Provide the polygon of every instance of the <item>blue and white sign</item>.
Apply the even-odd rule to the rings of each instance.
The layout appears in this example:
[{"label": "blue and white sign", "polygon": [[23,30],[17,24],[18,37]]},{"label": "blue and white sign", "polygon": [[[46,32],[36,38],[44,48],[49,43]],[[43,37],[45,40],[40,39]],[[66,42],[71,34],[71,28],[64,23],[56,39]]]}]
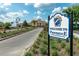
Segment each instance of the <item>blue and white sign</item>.
[{"label": "blue and white sign", "polygon": [[49,35],[53,37],[61,38],[66,39],[69,37],[69,18],[66,16],[59,14],[55,14],[49,21]]}]

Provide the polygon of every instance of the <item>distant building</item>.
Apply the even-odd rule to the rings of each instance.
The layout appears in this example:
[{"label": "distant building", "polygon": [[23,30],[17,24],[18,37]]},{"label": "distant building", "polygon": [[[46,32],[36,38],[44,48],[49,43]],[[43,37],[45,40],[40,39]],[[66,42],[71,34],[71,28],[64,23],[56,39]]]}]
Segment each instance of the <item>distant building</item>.
[{"label": "distant building", "polygon": [[4,33],[5,29],[2,27],[0,27],[0,33]]},{"label": "distant building", "polygon": [[0,33],[3,33],[5,30],[3,26],[3,24],[4,23],[0,22]]},{"label": "distant building", "polygon": [[46,25],[46,22],[41,20],[42,19],[37,19],[39,20],[33,20],[31,23],[32,26],[38,27],[42,27]]}]

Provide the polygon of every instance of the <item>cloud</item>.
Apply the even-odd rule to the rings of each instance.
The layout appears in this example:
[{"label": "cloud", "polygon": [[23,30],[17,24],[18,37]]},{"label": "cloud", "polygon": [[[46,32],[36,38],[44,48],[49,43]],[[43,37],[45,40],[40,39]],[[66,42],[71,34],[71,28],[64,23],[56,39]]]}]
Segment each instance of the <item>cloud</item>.
[{"label": "cloud", "polygon": [[54,8],[52,11],[52,12],[50,16],[52,16],[56,13],[61,13],[62,12],[62,8],[60,7],[56,7],[58,8]]},{"label": "cloud", "polygon": [[38,10],[36,13],[38,14],[36,15],[40,15],[41,13],[42,12]]},{"label": "cloud", "polygon": [[5,15],[9,17],[17,16],[21,15],[22,17],[22,14],[18,12],[9,12]]},{"label": "cloud", "polygon": [[11,22],[12,20],[11,19],[6,17],[5,15],[1,14],[0,17],[0,22],[5,22],[3,23],[7,22]]},{"label": "cloud", "polygon": [[11,17],[22,17],[30,13],[26,10],[21,10],[23,11],[20,10],[16,12],[8,12],[6,15],[6,16]]},{"label": "cloud", "polygon": [[10,6],[12,4],[10,3],[3,3],[4,6]]},{"label": "cloud", "polygon": [[5,17],[5,16],[1,14],[0,16],[3,20]]},{"label": "cloud", "polygon": [[23,10],[24,15],[25,14],[29,14],[30,13],[26,10]]},{"label": "cloud", "polygon": [[0,10],[5,11],[9,10],[8,6],[12,5],[10,4],[12,3],[0,3]]},{"label": "cloud", "polygon": [[12,22],[13,20],[6,18],[4,18],[6,19],[2,21],[5,23],[8,22]]},{"label": "cloud", "polygon": [[63,9],[67,9],[69,7],[63,7]]},{"label": "cloud", "polygon": [[9,10],[8,6],[7,8],[6,6],[5,10]]},{"label": "cloud", "polygon": [[9,12],[4,15],[0,15],[0,19],[2,19],[2,22],[5,22],[3,23],[8,22],[13,22],[16,18],[17,17],[22,17],[24,15],[22,13],[16,12]]},{"label": "cloud", "polygon": [[40,7],[42,5],[39,3],[35,3],[34,6],[36,8]]},{"label": "cloud", "polygon": [[25,3],[25,5],[30,5],[27,3]]},{"label": "cloud", "polygon": [[36,16],[36,19],[42,19],[42,17],[40,16]]},{"label": "cloud", "polygon": [[0,8],[4,8],[3,4],[2,6],[1,4]]},{"label": "cloud", "polygon": [[0,16],[0,20],[1,18],[3,22],[11,22],[15,20],[17,16],[18,17],[24,17],[28,14],[30,13],[26,10],[18,10],[20,11],[12,12],[8,12],[4,14],[1,14]]},{"label": "cloud", "polygon": [[5,8],[6,6],[10,6],[12,4],[10,3],[0,3],[0,8]]},{"label": "cloud", "polygon": [[50,4],[48,3],[34,3],[34,7],[37,8],[41,7],[42,6],[48,6]]},{"label": "cloud", "polygon": [[57,7],[56,9],[55,7],[53,11],[52,9],[52,13],[56,12],[60,12],[61,11],[61,7]]}]

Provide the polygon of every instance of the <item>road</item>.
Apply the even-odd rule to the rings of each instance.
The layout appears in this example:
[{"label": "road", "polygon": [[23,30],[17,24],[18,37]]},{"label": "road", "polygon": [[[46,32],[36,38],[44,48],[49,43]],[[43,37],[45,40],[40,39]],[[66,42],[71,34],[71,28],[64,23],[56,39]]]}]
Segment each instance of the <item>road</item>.
[{"label": "road", "polygon": [[0,56],[20,56],[22,54],[22,50],[24,50],[26,48],[30,47],[34,42],[38,36],[38,34],[44,29],[42,28],[38,28],[33,30],[22,34],[8,39],[1,41],[0,42]]}]

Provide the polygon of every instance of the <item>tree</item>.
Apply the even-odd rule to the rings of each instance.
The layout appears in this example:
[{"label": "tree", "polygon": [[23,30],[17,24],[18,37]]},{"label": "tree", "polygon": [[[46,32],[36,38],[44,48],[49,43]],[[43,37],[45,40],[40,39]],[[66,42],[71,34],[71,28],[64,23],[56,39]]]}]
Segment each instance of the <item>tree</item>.
[{"label": "tree", "polygon": [[23,25],[24,27],[28,26],[28,24],[26,20],[24,20]]},{"label": "tree", "polygon": [[0,27],[3,27],[4,23],[2,22],[0,22]]},{"label": "tree", "polygon": [[7,22],[5,23],[4,24],[4,28],[6,29],[10,29],[11,23]]},{"label": "tree", "polygon": [[75,23],[77,29],[78,27],[77,23],[79,20],[79,6],[73,6],[68,8],[62,11],[65,12],[70,15],[71,13],[72,11],[73,13],[73,20]]}]

